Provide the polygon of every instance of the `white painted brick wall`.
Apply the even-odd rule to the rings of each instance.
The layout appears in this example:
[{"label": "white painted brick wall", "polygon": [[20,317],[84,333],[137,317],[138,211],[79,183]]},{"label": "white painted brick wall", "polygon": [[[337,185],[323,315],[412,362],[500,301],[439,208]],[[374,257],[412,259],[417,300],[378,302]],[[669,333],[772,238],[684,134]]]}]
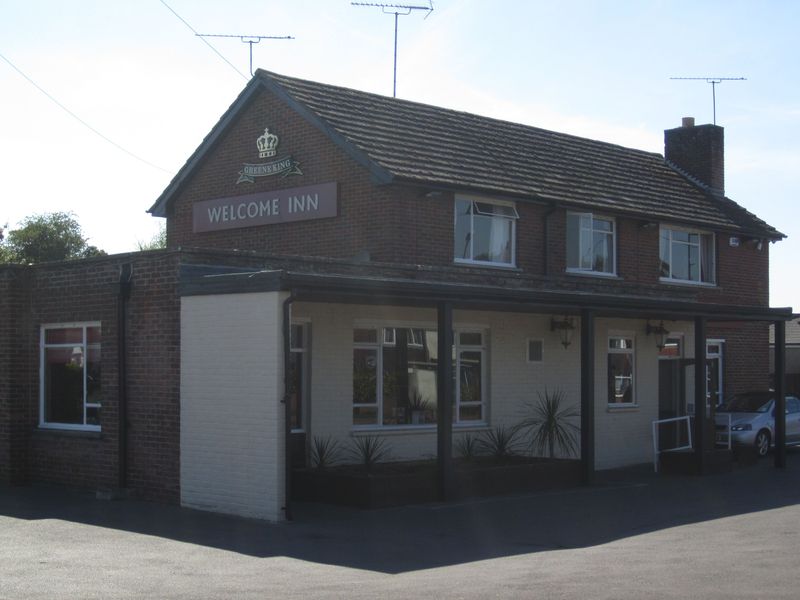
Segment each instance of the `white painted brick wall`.
[{"label": "white painted brick wall", "polygon": [[282,302],[286,293],[263,293],[183,297],[181,305],[181,501],[183,505],[202,509],[276,521],[283,519],[285,446],[283,390]]},{"label": "white painted brick wall", "polygon": [[[597,319],[595,332],[596,352],[595,414],[596,426],[596,468],[603,469],[650,462],[652,458],[652,421],[658,418],[658,361],[655,340],[645,334],[645,320]],[[454,326],[483,326],[489,329],[489,426],[516,424],[524,414],[524,402],[537,400],[539,391],[560,389],[565,392],[567,400],[580,409],[580,346],[579,323],[577,319],[573,343],[566,349],[561,346],[558,336],[550,331],[550,315],[454,311]],[[435,327],[436,311],[409,308],[296,303],[293,308],[293,316],[310,320],[312,325],[311,388],[311,436],[332,436],[346,446],[352,437],[352,331],[355,324],[373,322],[378,324]],[[636,409],[609,409],[607,401],[607,358],[608,336],[612,332],[632,332],[636,342]],[[384,432],[396,460],[432,457],[436,454],[436,431],[404,431]],[[685,357],[693,356],[692,323],[665,322],[671,331],[683,333]],[[527,363],[526,345],[528,337],[544,340],[543,363]],[[688,369],[686,385],[691,394],[693,372]]]}]

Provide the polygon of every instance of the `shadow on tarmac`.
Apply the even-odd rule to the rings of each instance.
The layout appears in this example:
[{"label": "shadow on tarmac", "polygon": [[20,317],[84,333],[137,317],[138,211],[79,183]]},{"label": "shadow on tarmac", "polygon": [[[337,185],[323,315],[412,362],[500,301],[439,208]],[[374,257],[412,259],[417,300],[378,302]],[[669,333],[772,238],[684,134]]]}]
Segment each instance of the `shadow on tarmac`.
[{"label": "shadow on tarmac", "polygon": [[653,531],[797,504],[800,500],[800,450],[788,451],[786,470],[774,469],[771,458],[751,467],[703,477],[659,477],[642,468],[600,473],[597,485],[554,492],[509,496],[447,504],[430,504],[378,510],[362,510],[311,504],[294,504],[294,522],[275,524],[132,500],[102,501],[88,493],[51,486],[12,487],[0,485],[0,516],[29,520],[53,519],[159,537],[257,557],[286,556],[312,562],[394,574],[527,553],[593,546]]}]

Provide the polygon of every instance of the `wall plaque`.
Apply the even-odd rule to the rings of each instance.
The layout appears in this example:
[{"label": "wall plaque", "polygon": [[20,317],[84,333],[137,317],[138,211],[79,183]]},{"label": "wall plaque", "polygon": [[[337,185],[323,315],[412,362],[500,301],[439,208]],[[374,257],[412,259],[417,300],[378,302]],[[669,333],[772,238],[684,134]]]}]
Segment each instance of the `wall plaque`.
[{"label": "wall plaque", "polygon": [[[244,182],[254,183],[256,177],[279,175],[283,177],[290,175],[303,175],[298,162],[290,155],[288,156],[257,164],[245,163],[239,173],[237,184]],[[259,153],[259,158],[270,158],[275,157],[279,143],[279,137],[265,128],[264,133],[256,139],[256,143]]]},{"label": "wall plaque", "polygon": [[193,232],[205,232],[331,217],[337,216],[337,182],[316,185],[209,200],[195,203],[193,207]]}]

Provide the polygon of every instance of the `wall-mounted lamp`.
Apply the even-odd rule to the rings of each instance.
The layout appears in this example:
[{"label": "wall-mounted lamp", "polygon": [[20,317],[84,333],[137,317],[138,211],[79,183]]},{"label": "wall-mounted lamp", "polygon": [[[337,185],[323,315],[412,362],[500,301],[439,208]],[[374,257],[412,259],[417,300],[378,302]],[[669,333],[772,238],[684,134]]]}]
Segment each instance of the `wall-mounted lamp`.
[{"label": "wall-mounted lamp", "polygon": [[664,327],[663,320],[657,325],[651,325],[648,320],[646,327],[646,335],[654,334],[656,337],[656,346],[660,352],[664,349],[669,331]]},{"label": "wall-mounted lamp", "polygon": [[562,344],[565,349],[571,344],[575,326],[571,317],[565,316],[561,319],[551,318],[551,332],[558,331],[561,344]]}]

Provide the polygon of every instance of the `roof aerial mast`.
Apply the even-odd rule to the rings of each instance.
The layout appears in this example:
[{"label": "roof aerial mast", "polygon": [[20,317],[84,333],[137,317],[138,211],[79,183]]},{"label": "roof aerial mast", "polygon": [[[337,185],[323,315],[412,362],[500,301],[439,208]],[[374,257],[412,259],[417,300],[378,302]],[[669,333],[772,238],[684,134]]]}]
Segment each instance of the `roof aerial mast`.
[{"label": "roof aerial mast", "polygon": [[742,81],[747,79],[744,77],[670,77],[671,80],[699,80],[711,83],[712,87],[713,117],[713,124],[716,125],[716,103],[715,86],[723,81]]},{"label": "roof aerial mast", "polygon": [[296,38],[289,36],[271,36],[249,35],[214,34],[204,34],[196,33],[195,35],[202,38],[209,37],[239,38],[241,42],[249,44],[250,72],[251,78],[253,75],[253,44],[259,43],[262,39],[285,40],[291,40]]},{"label": "roof aerial mast", "polygon": [[393,89],[393,97],[396,97],[397,63],[398,17],[408,15],[417,10],[427,11],[425,17],[426,19],[434,9],[432,0],[428,0],[429,4],[427,6],[423,5],[399,4],[389,4],[362,2],[351,2],[352,6],[373,7],[381,8],[384,14],[394,14],[394,66]]}]

